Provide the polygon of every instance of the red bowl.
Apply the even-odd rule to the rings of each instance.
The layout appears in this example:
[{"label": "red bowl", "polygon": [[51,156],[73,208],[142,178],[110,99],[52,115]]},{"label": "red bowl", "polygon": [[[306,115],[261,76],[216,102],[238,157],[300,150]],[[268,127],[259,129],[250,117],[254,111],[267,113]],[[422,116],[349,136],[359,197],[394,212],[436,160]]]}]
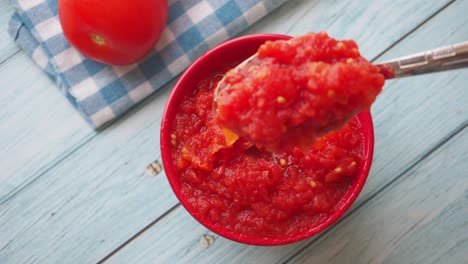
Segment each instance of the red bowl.
[{"label": "red bowl", "polygon": [[174,168],[171,152],[171,131],[177,110],[183,99],[187,94],[191,94],[199,82],[228,65],[246,59],[255,53],[259,46],[268,40],[282,40],[291,38],[291,36],[271,34],[259,34],[240,37],[226,42],[212,49],[200,57],[183,73],[170,94],[163,116],[161,127],[160,145],[164,168],[169,182],[175,194],[181,203],[194,218],[208,229],[226,238],[239,242],[247,244],[269,246],[287,244],[299,241],[314,236],[339,220],[341,216],[345,213],[356,199],[363,187],[366,180],[372,163],[374,143],[374,137],[372,117],[369,112],[364,112],[357,115],[357,118],[361,125],[364,138],[364,163],[361,167],[360,171],[353,185],[336,212],[329,217],[326,221],[298,235],[279,238],[267,238],[267,239],[240,234],[220,227],[203,219],[199,219],[192,211],[190,206],[181,193],[181,184],[179,176]]}]

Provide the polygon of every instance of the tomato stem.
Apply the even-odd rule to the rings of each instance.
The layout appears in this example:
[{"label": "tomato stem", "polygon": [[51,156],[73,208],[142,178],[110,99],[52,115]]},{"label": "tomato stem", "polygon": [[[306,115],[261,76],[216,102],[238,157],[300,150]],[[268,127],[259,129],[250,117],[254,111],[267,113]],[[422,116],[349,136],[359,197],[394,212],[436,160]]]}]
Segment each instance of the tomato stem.
[{"label": "tomato stem", "polygon": [[101,36],[95,33],[91,33],[91,38],[93,42],[100,46],[102,46],[106,44],[106,43],[105,39]]}]

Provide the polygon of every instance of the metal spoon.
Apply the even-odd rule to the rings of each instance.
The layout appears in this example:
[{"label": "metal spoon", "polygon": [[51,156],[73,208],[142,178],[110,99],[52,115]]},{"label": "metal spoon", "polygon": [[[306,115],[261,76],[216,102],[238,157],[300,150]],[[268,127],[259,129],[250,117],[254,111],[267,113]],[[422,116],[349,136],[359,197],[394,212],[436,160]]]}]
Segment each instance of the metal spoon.
[{"label": "metal spoon", "polygon": [[375,66],[384,67],[391,67],[394,72],[394,76],[386,76],[387,79],[404,77],[437,72],[468,67],[468,41],[459,43],[434,49],[399,58],[381,63]]},{"label": "metal spoon", "polygon": [[[463,42],[426,51],[398,58],[375,65],[380,68],[387,79],[391,79],[424,74],[468,67],[468,41]],[[236,67],[238,69],[245,67],[251,61],[257,56],[254,54]],[[215,104],[218,96],[220,87],[224,80],[224,76],[215,88],[214,97]]]},{"label": "metal spoon", "polygon": [[[390,79],[442,71],[450,70],[459,68],[468,67],[468,41],[464,42],[419,53],[418,53],[374,65],[380,69],[380,73],[384,75],[385,79]],[[326,124],[317,124],[316,135],[319,135],[331,130],[336,129],[347,122],[347,118],[341,117],[334,120],[332,119]],[[222,96],[230,96],[230,94],[224,94],[229,84],[222,83],[225,81],[224,76],[215,89],[213,107],[217,111]],[[255,63],[258,63],[256,54],[244,61],[235,68],[234,71],[242,71],[244,67],[248,67]],[[234,131],[226,135],[226,138],[234,142],[238,137]],[[308,149],[312,143],[312,136],[307,138],[306,144],[301,145],[303,149]],[[273,142],[283,142],[278,139]],[[270,144],[264,142],[266,147]],[[321,111],[328,111],[322,108]],[[285,141],[287,146],[289,141]],[[275,143],[272,148],[276,148]],[[247,139],[250,135],[246,134]],[[235,137],[230,136],[232,133]],[[346,113],[351,115],[352,113]]]}]

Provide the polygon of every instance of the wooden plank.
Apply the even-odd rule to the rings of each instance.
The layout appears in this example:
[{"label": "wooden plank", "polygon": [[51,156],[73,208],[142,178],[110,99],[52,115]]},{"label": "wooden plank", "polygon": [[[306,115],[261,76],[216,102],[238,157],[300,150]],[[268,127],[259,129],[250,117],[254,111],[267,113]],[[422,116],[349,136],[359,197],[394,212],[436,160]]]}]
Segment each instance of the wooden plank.
[{"label": "wooden plank", "polygon": [[0,203],[4,202],[10,196],[36,178],[42,173],[47,170],[50,165],[62,159],[68,154],[66,150],[72,150],[95,133],[83,120],[58,89],[43,73],[39,68],[34,65],[24,53],[20,53],[13,58],[0,65],[0,104],[2,108],[0,115],[0,129],[1,133],[0,142],[0,166],[2,170],[0,174]]},{"label": "wooden plank", "polygon": [[[396,243],[381,237],[387,235],[389,240],[411,228],[407,226],[404,230],[398,229],[400,222],[390,225],[399,217],[404,220],[409,216],[422,217],[433,211],[439,211],[437,215],[430,215],[431,223],[422,222],[417,224],[425,224],[424,230],[415,230],[415,237],[405,238],[409,241],[400,241],[403,245],[395,244],[387,259],[391,263],[410,263],[412,259],[417,259],[416,263],[431,263],[419,260],[431,259],[432,253],[440,244],[437,239],[441,232],[445,234],[439,239],[445,243],[445,247],[440,247],[436,256],[450,257],[454,260],[464,260],[444,263],[466,263],[465,250],[468,227],[467,218],[467,183],[462,180],[468,169],[467,155],[468,129],[464,129],[463,139],[450,144],[460,146],[457,151],[464,151],[460,153],[444,152],[436,157],[437,162],[432,158],[427,162],[423,160],[424,166],[416,172],[412,171],[401,176],[402,180],[417,175],[423,181],[409,185],[413,189],[407,189],[391,185],[393,195],[382,199],[388,202],[388,206],[382,206],[381,198],[376,202],[371,199],[372,206],[366,206],[357,211],[358,219],[353,214],[343,222],[346,226],[338,225],[330,230],[324,238],[310,244],[313,239],[291,245],[276,247],[261,247],[247,246],[224,239],[208,231],[190,217],[183,208],[179,208],[159,222],[152,228],[120,251],[110,259],[109,263],[128,263],[133,260],[142,263],[150,263],[172,261],[179,263],[202,262],[242,263],[247,261],[253,263],[282,263],[305,247],[307,253],[301,253],[299,259],[293,259],[292,263],[341,263],[352,258],[357,263],[364,263],[386,249],[385,244]],[[349,252],[358,252],[376,241],[368,244],[368,239],[373,237],[383,240],[372,248],[362,260]],[[392,202],[396,197],[400,197],[400,206],[415,201],[408,214],[399,207],[395,209]],[[203,247],[200,241],[207,234],[215,238],[215,242],[208,250]],[[427,205],[423,215],[418,215],[417,208],[422,208],[423,203]],[[445,178],[440,175],[446,175],[453,180],[448,182],[449,186],[443,184]],[[449,220],[448,215],[456,220],[441,226],[441,222]],[[419,240],[421,236],[429,236],[430,244],[426,244],[426,240]],[[345,249],[346,253],[335,260],[334,256]],[[449,164],[443,166],[438,164],[439,159]],[[448,193],[455,194],[457,190],[456,197],[446,197]],[[370,225],[373,233],[364,232]],[[441,187],[440,192],[433,192],[433,188]],[[431,187],[424,186],[424,182],[431,182]],[[464,206],[460,211],[450,208]],[[446,204],[440,201],[453,198]],[[411,245],[414,251],[404,250]],[[378,212],[372,212],[372,208],[379,208]],[[439,167],[442,171],[430,172]],[[363,236],[355,236],[363,231]],[[420,147],[416,144],[408,147]],[[436,200],[428,199],[434,196]],[[434,231],[428,235],[428,230]],[[428,247],[432,250],[423,250]],[[398,158],[396,162],[403,160]],[[399,233],[394,235],[394,231]]]},{"label": "wooden plank", "polygon": [[39,176],[51,166],[65,157],[95,134],[68,102],[53,82],[48,79],[45,75],[24,53],[20,52],[13,39],[7,32],[8,22],[13,12],[13,7],[8,0],[0,0],[0,24],[4,30],[0,30],[0,104],[2,108],[0,115],[0,129],[1,133],[0,142],[0,167],[2,171],[0,175],[0,204]]},{"label": "wooden plank", "polygon": [[[6,171],[0,176],[0,203],[10,197],[36,179],[51,167],[96,135],[79,118],[77,113],[71,107],[65,106],[69,102],[61,102],[54,85],[43,77],[38,77],[39,73],[32,62],[22,56],[13,56],[6,66],[0,68],[0,75],[11,76],[23,76],[12,82],[1,84],[9,90],[6,95],[3,90],[0,94],[0,101],[14,100],[8,110],[8,119],[15,122],[3,122],[13,124],[11,128],[5,130],[8,136],[0,138],[0,144],[11,146],[11,142],[15,142],[13,152],[19,155],[6,155],[2,162]],[[389,10],[393,11],[401,9],[399,0],[387,3],[369,4],[363,3],[356,5],[355,1],[339,1],[335,3],[327,1],[313,1],[302,0],[291,1],[256,25],[246,33],[272,32],[281,33],[300,34],[310,30],[328,30],[337,37],[343,37],[339,33],[343,25],[358,25],[370,23],[368,18],[373,17],[372,12],[382,4],[387,5]],[[412,30],[414,24],[418,24],[449,1],[438,0],[431,5],[420,4],[417,0],[405,5],[407,11],[400,13],[402,22],[396,27],[388,23],[388,18],[380,17],[378,30],[386,32],[378,36],[373,35],[372,38],[362,35],[356,37],[364,50],[373,57],[378,54],[404,34]],[[31,130],[31,120],[41,120],[40,124],[44,131],[62,131],[62,134],[56,136],[33,133],[24,133]],[[60,117],[47,117],[50,113],[49,102],[43,98],[48,96],[59,99],[60,105],[56,109]],[[18,113],[18,104],[16,100],[27,101],[29,105],[36,105],[33,111],[25,111],[23,115]],[[352,15],[353,10],[364,12],[357,21]],[[40,93],[44,93],[44,97],[36,96],[39,91],[32,89],[38,87],[45,87],[40,89]],[[142,122],[153,122],[150,117],[142,119]],[[414,13],[409,19],[405,19],[408,12]],[[36,75],[25,75],[22,73],[31,71]],[[17,94],[28,93],[32,92],[20,98]],[[299,25],[317,25],[312,28]],[[373,45],[377,40],[382,46]],[[42,147],[36,146],[37,142],[41,142]],[[16,137],[17,133],[21,133],[22,137]],[[52,148],[44,147],[48,145],[56,146]],[[349,16],[341,17],[342,12]]]},{"label": "wooden plank", "polygon": [[[0,138],[0,147],[4,150],[0,155],[0,166],[3,170],[0,176],[0,205],[56,164],[69,155],[96,135],[85,123],[58,90],[52,82],[45,77],[33,62],[22,53],[13,54],[19,50],[6,31],[0,31],[0,45],[12,46],[12,49],[0,49],[0,76],[6,76],[0,79],[0,104],[2,108],[0,115],[0,130],[3,134]],[[0,22],[6,26],[13,11],[12,7],[8,0],[0,0]],[[141,119],[143,125],[151,121],[155,126],[159,126],[158,120],[153,120],[151,115]],[[160,113],[163,107],[162,103],[156,111]],[[13,56],[7,61],[1,60]],[[143,103],[138,107],[143,107]],[[134,133],[138,133],[137,128]],[[300,4],[299,0],[296,5]]]},{"label": "wooden plank", "polygon": [[[420,224],[418,224],[402,237],[397,245],[385,256],[384,260],[392,260],[393,263],[401,263],[405,262],[418,263],[468,263],[468,254],[466,250],[468,247],[468,220],[466,182],[461,183],[465,183],[465,196],[458,199],[452,202],[442,211],[437,214],[419,215],[420,211],[416,210],[409,213],[409,216],[414,218],[428,216],[433,217],[432,219],[428,218],[422,219]],[[448,195],[444,192],[437,198],[442,198]],[[409,202],[415,203],[414,198]],[[434,210],[439,212],[439,207]],[[465,177],[466,173],[460,176]],[[446,172],[441,171],[442,175]],[[468,143],[465,140],[464,145]]]},{"label": "wooden plank", "polygon": [[62,164],[51,169],[41,178],[0,206],[0,232],[2,236],[0,248],[0,259],[7,263],[18,263],[29,259],[33,262],[70,262],[75,261],[81,263],[95,262],[169,209],[177,203],[162,172],[156,176],[148,175],[145,171],[146,166],[159,157],[159,143],[158,127],[141,122],[142,117],[151,117],[157,121],[160,107],[166,101],[169,88],[162,93],[156,97],[151,105],[135,113],[135,117],[116,124],[110,129],[103,131],[94,139],[65,160]]},{"label": "wooden plank", "polygon": [[[468,256],[465,250],[468,242],[467,202],[468,186],[463,178],[468,168],[468,151],[465,147],[468,143],[468,129],[464,129],[462,133],[441,148],[429,158],[401,177],[399,181],[380,194],[378,198],[370,201],[360,210],[320,240],[319,246],[309,247],[290,263],[343,263],[352,258],[357,263],[432,263],[441,258],[447,263],[465,263]],[[256,247],[243,245],[220,238],[205,229],[194,220],[190,216],[183,208],[179,208],[173,213],[156,224],[161,228],[155,228],[135,241],[132,250],[125,248],[110,259],[109,263],[163,263],[167,262],[180,263],[196,263],[197,261],[231,263],[273,263],[274,259],[268,256],[287,255],[305,243],[276,247]],[[203,240],[206,235],[216,238],[214,244],[207,248]],[[444,177],[440,175],[449,175],[450,179]],[[256,249],[253,255],[252,248]]]},{"label": "wooden plank", "polygon": [[468,130],[467,127],[446,144],[440,147],[437,151],[399,179],[395,184],[364,205],[361,209],[343,222],[295,258],[291,259],[290,263],[302,263],[306,260],[319,263],[342,263],[351,258],[358,263],[466,263],[468,256],[466,249],[468,245],[468,183],[466,179],[468,168]]},{"label": "wooden plank", "polygon": [[[448,38],[444,42],[433,37],[434,33],[444,32],[445,28],[451,21],[445,21],[436,20],[428,26],[424,27],[420,34],[415,34],[413,40],[418,39],[421,41],[405,42],[400,48],[396,47],[395,52],[389,52],[387,57],[391,58],[405,53],[449,43],[452,41],[459,41],[467,39],[466,31],[458,28],[458,33],[451,31],[455,28],[465,24],[467,22],[461,11],[467,9],[466,0],[463,5],[454,5],[451,9],[452,15],[446,15],[446,20],[450,17],[464,18],[464,20],[457,23],[449,30],[448,34],[443,34],[440,39]],[[410,98],[411,92],[403,95],[397,94],[385,101],[379,101],[374,109],[375,118],[382,121],[376,123],[377,127],[390,121],[395,118],[401,118],[398,116],[392,117],[391,112],[395,109],[407,110],[401,107],[407,104],[408,100],[402,100],[398,97],[403,97]],[[439,126],[420,126],[420,120],[415,120],[413,124],[418,124],[419,126],[406,126],[406,122],[401,123],[395,122],[395,126],[389,126],[390,130],[380,129],[381,132],[392,134],[399,134],[404,136],[404,138],[398,138],[403,142],[411,143],[410,147],[417,146],[411,138],[407,137],[409,132],[415,128],[422,133],[422,129],[430,129],[432,132],[419,134],[423,139],[426,134],[432,135]],[[450,100],[452,95],[450,87],[444,87],[446,83],[451,83],[452,79],[448,76],[452,75],[448,73],[443,82],[435,85],[446,88],[443,93],[437,94],[428,93],[424,96],[430,97],[431,96],[443,98],[449,96],[448,100],[432,105],[431,109],[440,109],[446,107],[455,101]],[[454,108],[445,115],[441,114],[438,118],[456,118],[466,112],[466,107],[459,106]],[[398,166],[400,159],[395,159],[389,158],[384,161],[390,166]],[[384,168],[382,169],[373,170],[375,174],[379,175],[383,173],[388,174],[388,169]],[[406,87],[412,87],[418,85],[419,79],[414,78]],[[425,116],[425,107],[420,107],[418,113],[421,116]],[[387,151],[381,153],[377,151],[376,160],[381,159],[380,155],[388,155]],[[381,146],[391,146],[393,142],[389,141],[385,143],[381,143]],[[463,82],[466,82],[466,77],[459,82],[460,87],[463,87]],[[466,98],[466,88],[465,92],[461,94],[462,98]],[[411,158],[407,156],[408,152],[402,152],[401,154],[406,156],[406,158]],[[403,118],[413,118],[410,116],[403,116]],[[403,80],[400,82],[408,82],[411,80]],[[464,105],[463,99],[458,101]],[[413,107],[418,110],[417,104]],[[382,116],[387,116],[383,121]],[[371,180],[372,189],[374,187]],[[435,110],[426,110],[432,112]],[[378,128],[377,133],[380,133]],[[453,34],[453,36],[447,37]]]},{"label": "wooden plank", "polygon": [[[0,232],[2,236],[0,243],[0,257],[13,262],[21,262],[28,259],[40,262],[46,260],[51,262],[65,259],[80,262],[95,262],[123,243],[134,234],[162,215],[164,211],[173,206],[176,202],[162,175],[155,181],[142,175],[145,166],[159,156],[159,150],[157,145],[161,111],[164,104],[168,88],[146,105],[104,131],[67,157],[64,161],[45,172],[42,176],[0,206]],[[378,54],[394,42],[390,37],[397,32],[400,36],[412,30],[415,25],[425,20],[447,2],[438,1],[426,8],[414,8],[424,3],[413,1],[407,7],[415,11],[412,17],[396,26],[387,24],[385,17],[380,17],[376,26],[386,28],[386,33],[377,37],[385,39],[383,47],[375,47],[370,40],[363,42],[364,46]],[[307,9],[317,3],[305,1],[288,1],[285,13],[277,12],[267,19],[288,21],[290,17],[286,11],[292,8]],[[333,5],[328,9],[315,11],[313,7],[303,18],[299,18],[295,23],[308,23],[311,18],[319,16],[327,20],[327,14],[335,13]],[[451,128],[457,125],[459,120],[449,120],[438,124],[446,128],[432,141],[426,142],[424,146],[429,148]],[[378,6],[393,6],[394,1],[376,3],[369,2],[368,8],[374,9]],[[362,23],[362,19],[367,21],[365,17],[353,18],[343,16],[347,24]],[[287,33],[288,28],[284,28],[278,32]],[[409,165],[402,162],[402,167]]]},{"label": "wooden plank", "polygon": [[[464,263],[468,258],[468,254],[465,249],[468,244],[468,185],[464,179],[468,166],[468,127],[410,171],[404,174],[396,183],[369,202],[360,210],[319,240],[320,244],[308,248],[289,263],[344,263],[351,258],[356,263],[433,263],[443,259],[444,263]],[[146,247],[139,247],[139,254],[128,254],[126,247],[108,262],[113,263],[163,263],[167,262],[182,263],[196,263],[196,261],[231,263],[272,263],[270,258],[264,258],[270,255],[286,254],[295,249],[295,245],[276,247],[255,247],[243,245],[218,238],[193,220],[183,208],[179,208],[173,213],[156,224],[162,227],[151,231],[151,241],[145,240],[146,235],[135,243],[140,245],[145,242]],[[205,236],[213,236],[216,240],[210,247],[206,248]],[[257,254],[244,254],[252,248],[256,248]],[[217,244],[222,244],[229,248],[221,247]],[[239,258],[239,252],[245,256]],[[450,177],[440,177],[446,174]],[[199,236],[189,235],[195,233]]]},{"label": "wooden plank", "polygon": [[0,0],[0,57],[0,64],[19,50],[19,49],[16,45],[11,37],[7,31],[9,20],[13,12],[13,8],[8,0]]},{"label": "wooden plank", "polygon": [[409,1],[403,0],[374,2],[376,1],[342,1],[299,0],[290,1],[280,9],[259,22],[246,32],[250,34],[257,33],[271,33],[286,34],[294,36],[310,32],[327,31],[333,38],[344,39],[355,39],[360,47],[360,51],[367,59],[373,59],[382,52],[385,48],[399,40],[403,36],[407,34],[431,15],[445,6],[455,1],[453,0],[436,0],[429,3],[421,1]]},{"label": "wooden plank", "polygon": [[[378,100],[374,108],[376,131],[376,153],[372,171],[364,190],[353,209],[370,198],[430,152],[461,127],[468,123],[466,98],[468,97],[468,92],[465,88],[467,80],[466,70],[394,81]],[[197,242],[205,234],[212,234],[202,228],[188,216],[183,208],[179,208],[111,258],[110,262],[123,263],[136,259],[141,263],[169,260],[199,262],[229,262],[236,263],[248,261],[254,263],[282,263],[313,241],[313,239],[292,245],[271,248],[247,246],[232,242],[214,235],[216,242],[209,249],[203,250]],[[426,48],[463,40],[467,38],[463,25],[467,25],[466,19],[462,14],[468,7],[468,1],[460,1],[449,7],[388,52],[385,56],[401,55],[417,47]],[[340,238],[346,237],[349,233],[344,233]],[[333,242],[339,245],[340,240],[338,239]],[[164,235],[164,242],[158,239]],[[461,254],[453,248],[454,254]],[[314,251],[319,257],[320,251]],[[431,31],[438,32],[431,36]],[[307,248],[314,248],[314,243]],[[178,230],[183,226],[183,232]],[[463,248],[463,242],[458,247]],[[180,246],[172,248],[176,244]],[[190,229],[194,230],[186,233]]]}]

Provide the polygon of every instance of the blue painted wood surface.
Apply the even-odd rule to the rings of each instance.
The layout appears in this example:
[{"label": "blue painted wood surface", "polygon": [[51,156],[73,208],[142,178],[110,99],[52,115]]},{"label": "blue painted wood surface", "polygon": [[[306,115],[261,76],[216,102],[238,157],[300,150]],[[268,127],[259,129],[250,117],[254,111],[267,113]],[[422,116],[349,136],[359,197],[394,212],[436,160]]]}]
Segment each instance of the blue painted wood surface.
[{"label": "blue painted wood surface", "polygon": [[[171,191],[163,173],[153,177],[144,171],[148,164],[159,159],[159,128],[162,110],[173,82],[113,125],[98,133],[90,129],[63,97],[59,91],[13,43],[3,29],[0,34],[0,174],[0,263],[85,263],[103,260],[116,263],[232,262],[279,263],[325,262],[340,263],[347,261],[379,263],[467,263],[468,208],[466,179],[468,168],[468,88],[468,70],[390,81],[372,109],[376,133],[375,157],[371,173],[362,194],[341,222],[322,235],[296,244],[271,248],[246,246],[221,238],[209,232],[190,217],[178,203]],[[326,30],[334,37],[356,39],[364,55],[371,59],[383,60],[438,46],[468,39],[467,19],[468,0],[426,1],[322,1],[292,0],[243,34],[264,32],[297,35],[312,31]],[[0,0],[0,21],[3,27],[13,11],[7,0]]]},{"label": "blue painted wood surface", "polygon": [[12,38],[8,35],[7,30],[8,26],[8,22],[12,12],[13,12],[13,8],[10,4],[8,0],[0,0],[0,63],[2,63],[11,56],[19,50],[18,48],[14,43]]}]

